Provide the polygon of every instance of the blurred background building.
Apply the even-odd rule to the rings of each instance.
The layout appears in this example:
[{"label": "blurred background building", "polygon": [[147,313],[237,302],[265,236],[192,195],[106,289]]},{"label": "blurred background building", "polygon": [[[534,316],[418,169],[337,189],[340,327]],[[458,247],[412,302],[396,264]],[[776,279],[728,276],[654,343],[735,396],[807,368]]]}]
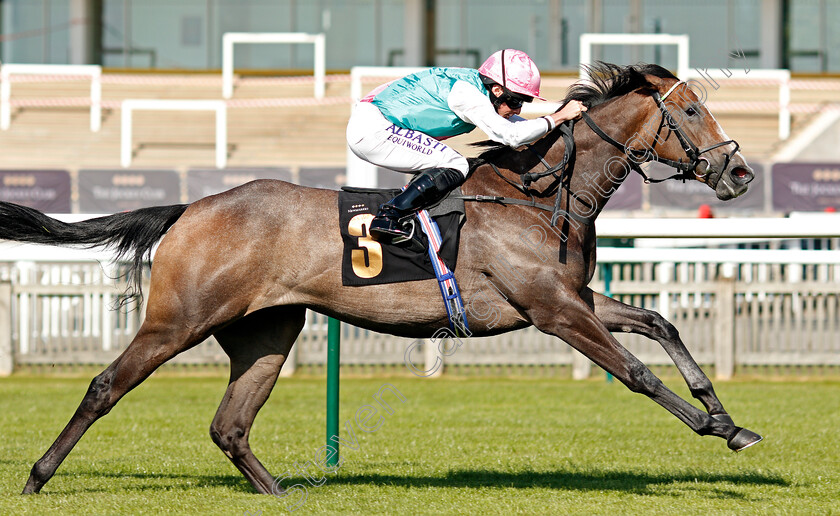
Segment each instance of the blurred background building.
[{"label": "blurred background building", "polygon": [[[829,164],[840,161],[840,108],[840,0],[715,0],[699,3],[686,0],[535,0],[508,2],[500,0],[85,0],[0,0],[0,57],[3,64],[101,65],[101,114],[88,112],[94,102],[90,77],[18,72],[4,78],[8,112],[0,134],[1,176],[6,178],[0,198],[26,203],[54,212],[103,212],[177,200],[188,202],[257,177],[273,177],[332,189],[354,181],[343,133],[352,106],[350,69],[359,66],[477,66],[491,53],[502,47],[525,49],[544,72],[543,95],[558,101],[578,76],[582,33],[657,34],[687,35],[690,41],[688,60],[691,72],[736,73],[729,81],[707,82],[707,105],[757,170],[757,179],[748,196],[737,203],[718,203],[702,184],[669,182],[654,188],[631,176],[607,206],[610,211],[689,215],[708,202],[717,213],[784,213],[808,206],[817,211],[840,204],[840,169]],[[230,32],[324,34],[325,94],[312,94],[315,45],[237,44],[233,96],[222,95],[223,35]],[[221,163],[214,151],[214,112],[134,111],[129,158],[121,155],[123,102],[128,99],[184,99],[224,101],[227,112],[223,173],[211,172]],[[591,57],[619,64],[653,62],[676,71],[679,65],[676,45],[593,45]],[[404,184],[404,176],[380,169],[368,183],[391,187]],[[484,136],[476,132],[449,141],[465,154],[476,154],[467,144]],[[361,85],[365,92],[392,77],[367,77]],[[762,70],[789,70],[783,79],[758,75]],[[95,117],[102,128],[85,131],[88,116]],[[95,201],[105,194],[119,197],[114,203]],[[553,105],[535,103],[530,116]],[[125,161],[136,178],[123,179]],[[146,191],[132,194],[119,192],[146,187]],[[790,162],[815,164],[790,168]],[[825,180],[838,188],[826,191]],[[21,178],[16,170],[31,170]]]},{"label": "blurred background building", "polygon": [[[239,0],[1,0],[2,36],[0,55],[4,62],[100,64],[108,68],[174,70],[212,70],[221,68],[221,37],[226,32],[296,32],[325,33],[330,44],[326,56],[328,70],[347,70],[356,65],[475,66],[496,49],[508,47],[526,50],[545,72],[575,71],[578,61],[578,41],[582,32],[688,34],[692,40],[690,62],[699,67],[721,67],[721,57],[740,48],[753,68],[787,68],[795,72],[840,72],[840,2],[831,0],[541,0]],[[238,69],[305,70],[312,61],[311,49],[254,48],[242,51],[237,60]],[[649,47],[605,49],[600,57],[611,62],[640,61],[676,65],[675,49]]]}]

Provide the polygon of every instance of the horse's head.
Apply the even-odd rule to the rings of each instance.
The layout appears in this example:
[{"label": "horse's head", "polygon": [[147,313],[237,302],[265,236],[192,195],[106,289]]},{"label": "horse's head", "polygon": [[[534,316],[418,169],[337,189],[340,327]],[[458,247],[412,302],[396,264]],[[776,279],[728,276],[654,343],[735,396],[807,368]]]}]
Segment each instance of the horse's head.
[{"label": "horse's head", "polygon": [[[682,81],[663,68],[656,65],[641,65],[622,67],[599,62],[589,69],[590,82],[573,87],[568,98],[576,98],[593,105],[616,99],[610,111],[618,115],[617,109],[624,110],[621,118],[635,127],[627,127],[623,133],[633,135],[624,141],[619,141],[630,160],[636,163],[657,160],[680,170],[678,177],[694,179],[705,183],[716,192],[717,197],[722,200],[732,199],[745,193],[755,175],[739,150],[738,144],[729,138],[705,105],[706,92],[702,84],[695,80]],[[620,97],[632,102],[632,107],[626,102],[617,102]]]},{"label": "horse's head", "polygon": [[715,190],[717,197],[723,201],[740,196],[747,191],[748,184],[754,177],[754,173],[740,152],[738,143],[729,138],[705,105],[705,90],[700,82],[691,80],[687,82],[670,79],[661,79],[653,76],[648,79],[657,87],[657,91],[652,95],[657,103],[668,130],[676,136],[667,141],[659,151],[659,157],[674,160],[685,159],[688,163],[687,171],[692,172],[697,180],[705,183]]}]

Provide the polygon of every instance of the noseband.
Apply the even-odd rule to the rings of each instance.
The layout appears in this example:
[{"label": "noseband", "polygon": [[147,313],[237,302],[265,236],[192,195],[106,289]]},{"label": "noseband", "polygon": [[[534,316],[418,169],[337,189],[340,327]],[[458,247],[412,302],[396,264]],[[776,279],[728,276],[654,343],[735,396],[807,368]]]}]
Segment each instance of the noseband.
[{"label": "noseband", "polygon": [[[581,113],[582,117],[589,127],[602,139],[622,151],[629,159],[630,167],[644,178],[645,183],[657,183],[672,179],[688,180],[705,178],[711,174],[711,168],[709,160],[701,155],[723,146],[734,144],[734,148],[730,153],[726,154],[724,162],[719,174],[714,178],[715,184],[708,183],[714,188],[734,155],[739,149],[739,144],[734,140],[723,141],[702,149],[698,148],[683,130],[664,104],[664,100],[681,84],[686,84],[682,81],[678,81],[662,97],[657,91],[651,95],[662,115],[658,130],[650,151],[629,148],[608,135],[596,124],[586,112]],[[679,141],[687,157],[686,162],[682,158],[677,161],[660,157],[653,151],[658,139],[659,132],[666,125],[670,133],[674,133]],[[663,179],[654,179],[648,178],[638,164],[651,161],[656,161],[676,169],[679,173]],[[698,176],[695,171],[701,163],[705,163],[707,173]]]}]

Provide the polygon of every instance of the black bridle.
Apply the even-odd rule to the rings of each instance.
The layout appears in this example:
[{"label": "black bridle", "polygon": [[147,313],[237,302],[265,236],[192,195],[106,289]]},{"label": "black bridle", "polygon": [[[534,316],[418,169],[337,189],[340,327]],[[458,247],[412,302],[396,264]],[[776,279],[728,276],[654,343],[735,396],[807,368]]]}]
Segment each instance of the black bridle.
[{"label": "black bridle", "polygon": [[[646,183],[658,183],[671,179],[689,180],[694,179],[704,179],[711,174],[712,168],[709,160],[701,155],[717,148],[731,144],[735,147],[730,153],[726,154],[723,165],[716,177],[709,177],[715,184],[708,183],[714,188],[734,155],[740,148],[738,143],[734,140],[729,140],[714,144],[703,149],[699,149],[692,141],[666,107],[664,101],[683,81],[678,81],[661,98],[658,91],[651,95],[662,115],[657,133],[650,151],[630,148],[611,137],[598,126],[586,112],[582,112],[582,117],[589,127],[602,139],[620,150],[629,158],[630,166],[633,170],[640,174]],[[651,153],[659,140],[658,136],[664,126],[669,130],[668,138],[672,132],[676,135],[687,157],[687,162],[682,159],[677,161],[660,157],[654,152],[652,157]],[[654,179],[648,178],[638,165],[655,160],[676,169],[679,173],[663,179]],[[695,172],[700,163],[705,163],[705,173],[700,175]]]},{"label": "black bridle", "polygon": [[[679,81],[675,84],[661,97],[657,91],[651,95],[662,115],[656,137],[650,151],[630,148],[611,137],[596,124],[585,111],[580,114],[587,124],[601,139],[619,149],[628,159],[630,168],[639,174],[646,183],[658,183],[672,179],[686,180],[703,179],[714,189],[740,146],[735,140],[723,141],[702,149],[698,148],[683,130],[664,104],[664,100],[683,82]],[[590,224],[592,220],[561,208],[560,186],[565,187],[571,197],[591,208],[586,201],[575,195],[568,187],[574,165],[575,145],[573,134],[575,121],[571,120],[557,126],[565,143],[564,156],[561,162],[552,166],[529,144],[527,148],[536,154],[546,170],[539,172],[531,172],[520,174],[521,184],[512,181],[503,175],[495,164],[488,163],[499,176],[513,187],[525,195],[531,197],[530,201],[500,196],[457,196],[463,200],[529,206],[553,212],[551,226],[555,225],[560,215],[567,215],[581,223]],[[655,152],[651,153],[659,139],[658,135],[666,125],[669,131],[666,141],[672,132],[679,141],[686,155],[687,160],[673,160],[659,157]],[[678,173],[663,179],[652,179],[646,175],[638,165],[655,160],[676,169]],[[714,177],[710,177],[712,170],[709,160],[702,155],[708,152],[731,143],[735,148],[727,154],[720,172]],[[548,187],[538,192],[530,188],[531,183],[548,176],[553,176],[554,180]],[[556,193],[554,207],[545,204],[537,203],[535,197],[548,197]],[[696,169],[702,163],[706,163],[705,174],[697,175]],[[708,181],[713,180],[715,185]]]}]

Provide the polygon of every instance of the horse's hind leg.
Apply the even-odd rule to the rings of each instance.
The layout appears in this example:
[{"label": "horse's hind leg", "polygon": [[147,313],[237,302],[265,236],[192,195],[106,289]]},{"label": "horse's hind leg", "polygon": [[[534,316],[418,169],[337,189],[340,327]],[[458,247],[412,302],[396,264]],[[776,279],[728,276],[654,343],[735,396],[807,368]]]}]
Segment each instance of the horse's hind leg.
[{"label": "horse's hind leg", "polygon": [[684,378],[693,396],[702,402],[708,412],[719,419],[729,417],[717,396],[711,382],[693,358],[681,340],[677,329],[657,312],[631,306],[587,289],[583,296],[588,301],[590,297],[595,314],[611,332],[627,332],[639,334],[658,342],[669,355]]},{"label": "horse's hind leg", "polygon": [[44,486],[89,427],[98,419],[108,413],[125,394],[144,380],[158,367],[171,358],[201,341],[205,337],[188,334],[187,331],[172,324],[164,325],[150,323],[146,320],[126,350],[100,374],[93,379],[79,407],[52,446],[33,466],[23,494],[37,493]]},{"label": "horse's hind leg", "polygon": [[305,321],[305,309],[297,307],[276,307],[255,312],[218,332],[215,336],[231,360],[231,372],[229,385],[210,427],[211,438],[260,494],[271,494],[274,478],[253,454],[248,443],[249,433],[257,413],[268,398],[288,354]]}]

